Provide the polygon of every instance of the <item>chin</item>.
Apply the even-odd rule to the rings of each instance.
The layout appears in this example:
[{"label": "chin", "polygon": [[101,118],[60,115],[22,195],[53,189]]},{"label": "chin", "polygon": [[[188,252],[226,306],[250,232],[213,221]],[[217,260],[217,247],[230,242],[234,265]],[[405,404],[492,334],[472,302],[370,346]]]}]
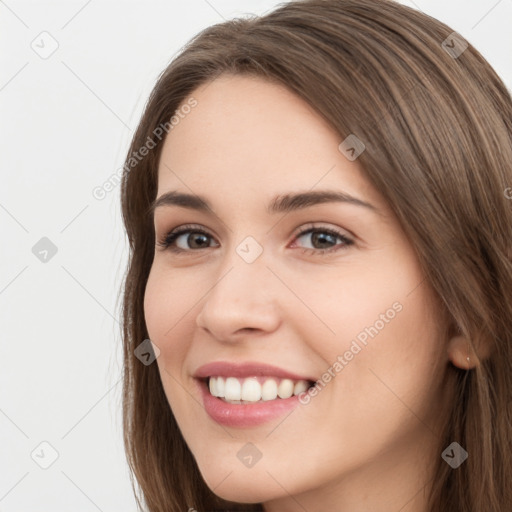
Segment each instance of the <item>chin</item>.
[{"label": "chin", "polygon": [[215,495],[225,500],[240,503],[250,504],[263,502],[280,497],[283,491],[274,481],[270,475],[262,467],[258,470],[254,468],[247,469],[220,465],[211,466],[205,469],[199,465],[199,469],[206,484]]}]

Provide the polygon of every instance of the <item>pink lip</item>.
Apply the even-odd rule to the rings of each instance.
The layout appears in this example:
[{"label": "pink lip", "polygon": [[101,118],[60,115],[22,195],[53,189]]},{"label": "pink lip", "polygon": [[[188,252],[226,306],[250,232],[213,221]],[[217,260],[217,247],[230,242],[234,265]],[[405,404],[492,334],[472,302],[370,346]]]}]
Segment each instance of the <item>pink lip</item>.
[{"label": "pink lip", "polygon": [[214,362],[202,366],[196,371],[195,375],[202,397],[204,406],[207,413],[213,420],[220,424],[231,427],[250,427],[257,426],[283,415],[300,404],[298,394],[286,399],[278,399],[267,401],[262,401],[249,404],[230,404],[219,398],[211,395],[207,386],[206,377],[213,376],[231,376],[241,378],[255,376],[273,376],[281,378],[288,378],[294,380],[306,380],[315,382],[314,378],[297,375],[274,366],[258,363],[249,363],[237,364],[226,362]]},{"label": "pink lip", "polygon": [[316,377],[306,376],[301,376],[282,369],[278,367],[262,363],[253,362],[241,363],[235,363],[218,361],[203,365],[195,372],[194,377],[200,379],[212,376],[231,376],[240,378],[258,376],[263,376],[285,378],[296,380],[316,381]]},{"label": "pink lip", "polygon": [[298,394],[286,399],[279,399],[262,402],[257,402],[250,404],[230,404],[217,397],[212,396],[204,380],[197,380],[202,396],[204,407],[209,416],[215,421],[220,424],[231,427],[251,427],[263,424],[282,415],[300,404]]}]

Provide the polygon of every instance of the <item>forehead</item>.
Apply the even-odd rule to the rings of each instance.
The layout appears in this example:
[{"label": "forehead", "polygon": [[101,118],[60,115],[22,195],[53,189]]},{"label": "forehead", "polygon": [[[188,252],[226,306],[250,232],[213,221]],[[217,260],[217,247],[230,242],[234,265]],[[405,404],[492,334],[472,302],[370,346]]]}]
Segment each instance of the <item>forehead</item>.
[{"label": "forehead", "polygon": [[370,195],[376,200],[375,192],[363,176],[357,161],[350,161],[337,149],[343,139],[308,103],[285,87],[259,78],[236,75],[223,75],[192,92],[183,104],[192,96],[197,103],[168,134],[165,140],[159,166],[158,195],[170,189],[212,191],[212,187],[225,194],[241,194],[249,190],[254,194],[293,189],[311,189],[321,182],[321,186],[342,187],[346,192]]}]

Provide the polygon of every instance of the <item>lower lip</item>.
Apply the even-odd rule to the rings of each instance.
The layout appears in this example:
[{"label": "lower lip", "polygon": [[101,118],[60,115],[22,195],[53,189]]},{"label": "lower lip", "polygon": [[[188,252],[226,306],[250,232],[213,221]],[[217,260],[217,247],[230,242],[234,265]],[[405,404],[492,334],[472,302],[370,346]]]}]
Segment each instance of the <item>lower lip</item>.
[{"label": "lower lip", "polygon": [[299,403],[298,394],[286,399],[278,399],[266,401],[260,401],[248,404],[231,404],[210,394],[206,381],[198,380],[202,395],[204,407],[209,416],[215,421],[220,424],[231,427],[250,427],[260,425],[277,418],[296,407]]}]

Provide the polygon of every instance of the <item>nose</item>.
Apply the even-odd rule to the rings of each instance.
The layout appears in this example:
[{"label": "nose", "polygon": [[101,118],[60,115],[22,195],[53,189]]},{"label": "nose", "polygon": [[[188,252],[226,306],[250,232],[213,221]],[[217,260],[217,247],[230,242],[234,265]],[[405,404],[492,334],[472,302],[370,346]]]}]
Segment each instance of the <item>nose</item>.
[{"label": "nose", "polygon": [[235,254],[235,258],[229,259],[211,284],[211,288],[204,299],[203,305],[196,318],[196,324],[218,340],[224,342],[235,342],[251,333],[256,335],[275,331],[278,327],[280,322],[276,285],[276,280],[272,273],[266,266],[262,257],[251,263],[246,263]]}]

